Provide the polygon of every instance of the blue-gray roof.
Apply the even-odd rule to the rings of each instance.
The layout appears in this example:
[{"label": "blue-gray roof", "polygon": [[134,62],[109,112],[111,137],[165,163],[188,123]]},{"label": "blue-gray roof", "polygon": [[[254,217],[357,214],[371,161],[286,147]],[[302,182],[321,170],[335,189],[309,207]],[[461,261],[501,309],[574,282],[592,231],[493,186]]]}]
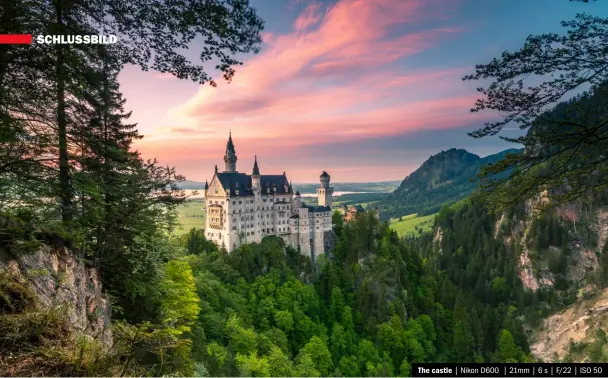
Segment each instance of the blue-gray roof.
[{"label": "blue-gray roof", "polygon": [[328,206],[313,206],[304,204],[303,207],[308,208],[310,212],[324,212],[331,211],[331,208]]},{"label": "blue-gray roof", "polygon": [[252,175],[260,175],[260,173],[257,161],[257,154],[255,157],[253,170]]},{"label": "blue-gray roof", "polygon": [[[235,191],[238,187],[239,192],[239,196],[253,196],[251,176],[244,173],[234,172],[222,172],[216,174],[224,190],[229,191],[231,197],[236,195]],[[263,194],[268,194],[268,190],[270,187],[270,194],[289,194],[290,193],[289,183],[285,175],[262,175],[260,178],[260,183]]]},{"label": "blue-gray roof", "polygon": [[231,137],[231,133],[230,133],[228,142],[227,143],[226,150],[231,152],[235,153],[235,148]]}]

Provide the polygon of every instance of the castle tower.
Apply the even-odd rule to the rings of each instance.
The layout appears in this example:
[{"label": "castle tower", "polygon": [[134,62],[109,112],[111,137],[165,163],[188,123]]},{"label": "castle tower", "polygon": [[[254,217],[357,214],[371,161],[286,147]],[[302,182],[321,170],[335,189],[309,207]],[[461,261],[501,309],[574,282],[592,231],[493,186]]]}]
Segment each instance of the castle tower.
[{"label": "castle tower", "polygon": [[319,206],[326,206],[331,207],[332,203],[333,188],[329,186],[330,184],[330,177],[325,170],[320,176],[320,180],[321,186],[317,189],[318,201]]},{"label": "castle tower", "polygon": [[260,189],[261,179],[260,173],[257,161],[257,154],[255,157],[253,169],[251,177],[252,179],[252,188],[256,191]]},{"label": "castle tower", "polygon": [[299,191],[300,190],[296,191],[292,207],[293,211],[293,213],[297,213],[298,210],[301,206],[301,196]]},{"label": "castle tower", "polygon": [[227,141],[225,156],[224,155],[225,168],[224,172],[237,172],[236,167],[237,158],[233,142],[231,137],[231,133],[230,132],[228,143]]}]

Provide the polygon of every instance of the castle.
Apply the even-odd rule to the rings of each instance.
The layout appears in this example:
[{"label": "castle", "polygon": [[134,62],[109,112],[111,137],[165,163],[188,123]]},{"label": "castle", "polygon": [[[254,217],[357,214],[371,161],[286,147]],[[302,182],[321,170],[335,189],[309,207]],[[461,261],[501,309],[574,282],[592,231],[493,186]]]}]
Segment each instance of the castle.
[{"label": "castle", "polygon": [[317,190],[318,198],[318,206],[310,206],[303,203],[299,191],[294,194],[292,186],[288,180],[285,172],[280,175],[261,175],[256,155],[251,175],[236,171],[237,158],[234,145],[230,133],[224,157],[225,167],[224,172],[219,172],[216,164],[213,179],[205,184],[206,220],[205,234],[208,239],[213,241],[218,245],[226,248],[228,252],[245,243],[261,242],[262,238],[273,235],[282,238],[286,244],[298,249],[301,253],[310,256],[313,260],[329,248],[332,231],[332,213],[331,209],[333,189],[330,185],[330,177],[324,170],[320,177],[320,186]]}]

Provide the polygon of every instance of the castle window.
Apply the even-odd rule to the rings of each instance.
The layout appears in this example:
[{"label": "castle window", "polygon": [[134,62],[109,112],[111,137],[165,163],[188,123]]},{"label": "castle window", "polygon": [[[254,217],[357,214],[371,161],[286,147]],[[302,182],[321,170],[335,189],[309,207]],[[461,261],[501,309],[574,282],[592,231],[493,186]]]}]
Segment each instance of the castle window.
[{"label": "castle window", "polygon": [[240,204],[242,204],[242,201],[240,200],[237,202]]},{"label": "castle window", "polygon": [[236,205],[236,201],[233,200],[232,203],[232,205]]}]

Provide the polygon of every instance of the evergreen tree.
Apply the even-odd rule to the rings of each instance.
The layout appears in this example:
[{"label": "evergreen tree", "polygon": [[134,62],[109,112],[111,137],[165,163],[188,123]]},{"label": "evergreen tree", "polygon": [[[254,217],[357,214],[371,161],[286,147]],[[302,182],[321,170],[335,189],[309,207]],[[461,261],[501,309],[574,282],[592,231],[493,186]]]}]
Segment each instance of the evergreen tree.
[{"label": "evergreen tree", "polygon": [[496,356],[499,362],[512,363],[516,363],[519,353],[516,346],[512,334],[507,330],[503,329],[500,334],[497,344],[497,348]]}]

